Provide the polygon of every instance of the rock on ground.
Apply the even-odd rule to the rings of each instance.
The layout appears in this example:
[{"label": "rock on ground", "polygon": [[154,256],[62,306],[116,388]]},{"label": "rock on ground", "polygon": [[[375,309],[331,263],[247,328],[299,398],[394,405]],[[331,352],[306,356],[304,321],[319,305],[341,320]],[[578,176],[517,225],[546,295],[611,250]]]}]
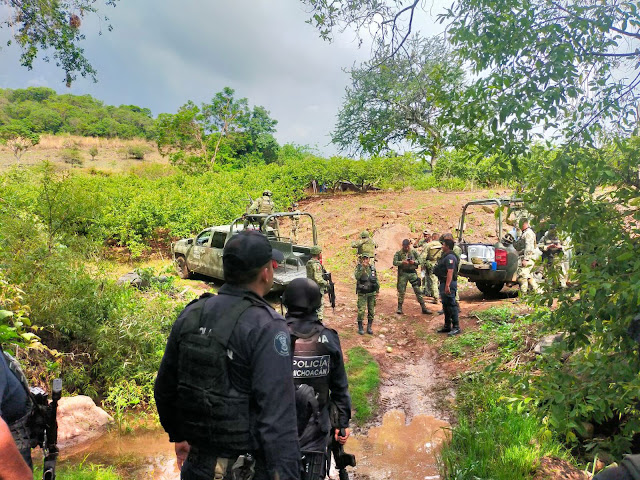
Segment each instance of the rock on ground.
[{"label": "rock on ground", "polygon": [[108,425],[113,422],[113,418],[102,409],[96,406],[92,399],[87,396],[77,396],[73,397],[65,397],[61,398],[58,404],[57,418],[58,424],[58,442],[60,447],[67,447],[79,444],[95,438],[102,435],[106,430]]}]

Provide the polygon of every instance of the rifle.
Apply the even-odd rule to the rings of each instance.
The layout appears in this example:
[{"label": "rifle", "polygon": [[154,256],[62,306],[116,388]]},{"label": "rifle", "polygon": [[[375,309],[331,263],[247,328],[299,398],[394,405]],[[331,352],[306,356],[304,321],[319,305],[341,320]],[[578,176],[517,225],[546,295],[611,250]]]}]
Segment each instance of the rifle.
[{"label": "rifle", "polygon": [[344,446],[337,441],[335,437],[335,429],[339,428],[339,436],[345,436],[345,429],[339,427],[339,413],[335,403],[330,403],[330,416],[332,428],[331,433],[331,443],[330,447],[336,466],[339,471],[339,480],[349,480],[349,476],[346,467],[349,466],[356,467],[356,460],[355,455],[344,452]]},{"label": "rifle", "polygon": [[43,480],[55,480],[56,476],[55,470],[56,462],[59,452],[57,445],[57,409],[58,401],[61,397],[62,387],[62,380],[59,378],[53,380],[52,391],[52,402],[48,405],[44,437],[42,447],[44,454]]},{"label": "rifle", "polygon": [[332,308],[335,309],[336,299],[335,287],[335,283],[332,281],[332,277],[331,273],[326,271],[322,265],[322,276],[324,280],[328,282],[328,290],[327,292],[329,296],[330,303]]}]

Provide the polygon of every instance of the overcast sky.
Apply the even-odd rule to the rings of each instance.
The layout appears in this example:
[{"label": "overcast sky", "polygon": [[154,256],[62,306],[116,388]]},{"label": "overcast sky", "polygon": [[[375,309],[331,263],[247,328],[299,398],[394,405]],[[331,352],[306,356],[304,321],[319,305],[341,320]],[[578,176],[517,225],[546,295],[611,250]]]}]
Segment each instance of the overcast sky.
[{"label": "overcast sky", "polygon": [[[111,105],[130,104],[150,108],[154,115],[165,112],[173,113],[190,99],[197,103],[207,102],[226,86],[233,88],[238,98],[246,97],[251,105],[263,105],[278,122],[277,138],[281,144],[290,142],[315,146],[323,155],[336,153],[335,147],[327,144],[350,77],[343,70],[367,60],[370,52],[366,46],[359,48],[352,33],[340,34],[332,44],[321,40],[313,27],[305,23],[309,15],[298,0],[184,0],[178,3],[159,0],[121,0],[116,8],[102,7],[114,28],[110,33],[102,23],[103,35],[98,35],[100,27],[95,18],[85,19],[82,28],[88,38],[82,43],[87,57],[98,72],[98,84],[80,77],[69,90],[63,84],[64,73],[51,64],[37,62],[32,72],[19,65],[19,49],[3,47],[0,51],[0,88],[24,88],[28,86],[48,86],[62,93],[89,94]],[[422,34],[429,35],[442,32],[442,27],[425,18],[422,24]],[[0,45],[6,45],[7,30],[0,32]],[[441,11],[434,6],[430,11],[434,16]],[[435,0],[434,5],[442,5],[445,1]]]}]

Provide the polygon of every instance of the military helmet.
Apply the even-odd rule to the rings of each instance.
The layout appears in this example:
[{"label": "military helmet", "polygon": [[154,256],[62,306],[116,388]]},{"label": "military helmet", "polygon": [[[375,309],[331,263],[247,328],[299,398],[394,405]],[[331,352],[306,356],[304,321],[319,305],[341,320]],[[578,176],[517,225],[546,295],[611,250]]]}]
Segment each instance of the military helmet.
[{"label": "military helmet", "polygon": [[360,235],[361,238],[368,238],[370,236],[369,232],[365,230],[366,231],[362,231]]},{"label": "military helmet", "polygon": [[289,313],[310,313],[316,310],[320,307],[322,296],[320,289],[317,283],[310,279],[306,278],[295,278],[285,289],[282,299],[282,303],[287,309]]},{"label": "military helmet", "polygon": [[270,190],[266,190],[263,192],[263,196],[272,196],[272,192]]},{"label": "military helmet", "polygon": [[322,253],[322,249],[319,245],[315,245],[310,248],[310,253],[313,255],[318,255]]},{"label": "military helmet", "polygon": [[405,246],[409,246],[411,242],[410,241],[409,239],[403,239],[402,244],[403,248]]}]

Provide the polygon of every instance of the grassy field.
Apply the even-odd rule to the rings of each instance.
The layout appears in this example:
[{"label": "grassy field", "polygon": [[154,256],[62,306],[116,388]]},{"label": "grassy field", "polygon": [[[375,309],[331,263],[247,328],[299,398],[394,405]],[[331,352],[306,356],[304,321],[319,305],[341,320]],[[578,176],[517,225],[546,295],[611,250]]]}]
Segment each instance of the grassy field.
[{"label": "grassy field", "polygon": [[[90,171],[92,169],[111,172],[129,171],[142,163],[169,163],[158,152],[155,144],[141,139],[130,140],[72,136],[68,135],[42,135],[39,144],[27,151],[17,160],[8,148],[0,145],[0,172],[16,165],[31,166],[46,160],[62,168],[72,168]],[[129,158],[129,148],[135,148],[144,152],[144,160]],[[76,155],[82,163],[82,165],[65,162],[65,157],[69,158],[69,151],[77,151]],[[92,148],[97,149],[97,154],[93,159],[90,153]]]}]

